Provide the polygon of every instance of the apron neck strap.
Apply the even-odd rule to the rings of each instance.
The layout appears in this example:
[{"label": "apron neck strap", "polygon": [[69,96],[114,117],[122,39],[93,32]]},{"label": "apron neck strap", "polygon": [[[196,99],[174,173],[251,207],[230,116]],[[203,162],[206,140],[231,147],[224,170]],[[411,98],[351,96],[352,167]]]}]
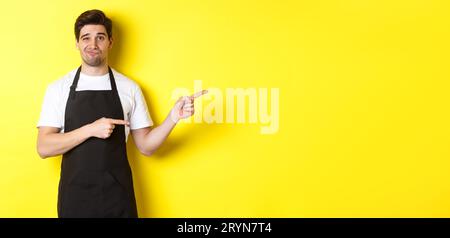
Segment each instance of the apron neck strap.
[{"label": "apron neck strap", "polygon": [[[81,65],[77,70],[77,71],[74,78],[73,82],[70,88],[71,93],[72,92],[75,92],[79,79],[81,71]],[[116,91],[117,91],[117,89],[114,76],[112,71],[110,67],[108,65],[109,78],[110,80],[111,90]]]}]

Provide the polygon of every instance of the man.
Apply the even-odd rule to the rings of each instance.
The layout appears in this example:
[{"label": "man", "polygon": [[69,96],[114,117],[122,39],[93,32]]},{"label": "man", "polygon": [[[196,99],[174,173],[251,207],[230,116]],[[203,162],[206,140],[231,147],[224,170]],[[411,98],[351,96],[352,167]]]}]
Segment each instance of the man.
[{"label": "man", "polygon": [[37,145],[37,150],[42,159],[63,154],[58,197],[58,217],[137,217],[137,212],[131,171],[127,158],[126,143],[130,130],[137,147],[142,154],[149,156],[163,143],[179,120],[194,115],[193,99],[207,92],[203,90],[189,97],[181,97],[160,126],[150,129],[153,124],[148,112],[145,100],[137,84],[108,66],[108,53],[113,44],[111,20],[100,10],[92,10],[82,13],[75,22],[76,45],[83,61],[79,68],[70,72],[62,78],[49,85],[46,92],[38,125],[39,130]]}]

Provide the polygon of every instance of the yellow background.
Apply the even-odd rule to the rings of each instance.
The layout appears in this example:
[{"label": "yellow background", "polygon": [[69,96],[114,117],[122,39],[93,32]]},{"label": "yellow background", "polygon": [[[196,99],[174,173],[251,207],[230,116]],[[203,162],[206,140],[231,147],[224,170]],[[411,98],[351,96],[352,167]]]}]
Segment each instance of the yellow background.
[{"label": "yellow background", "polygon": [[151,157],[140,156],[130,139],[128,145],[130,161],[134,174],[137,201],[140,217],[450,217],[450,146],[449,106],[450,6],[448,1],[391,0],[293,1],[147,1],[143,0],[111,1],[17,1],[1,2],[0,26],[1,34],[0,127],[0,217],[55,217],[61,156],[41,161],[36,151],[37,123],[45,90],[48,84],[80,65],[80,58],[74,42],[73,23],[80,12],[95,8],[103,9],[113,20],[116,41],[111,65],[140,84],[155,122],[160,124],[174,103],[170,96],[175,88],[184,87],[193,90],[193,80],[203,80],[203,87],[232,88],[280,88],[280,126],[278,134],[260,135],[261,124],[180,124],[159,151]]}]

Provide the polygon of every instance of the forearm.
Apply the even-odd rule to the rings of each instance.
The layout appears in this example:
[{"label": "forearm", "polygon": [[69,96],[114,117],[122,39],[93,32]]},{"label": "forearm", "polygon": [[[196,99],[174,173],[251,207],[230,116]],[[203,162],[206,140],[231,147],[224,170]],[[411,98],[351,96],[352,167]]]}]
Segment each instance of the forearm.
[{"label": "forearm", "polygon": [[194,99],[208,92],[207,90],[202,90],[188,97],[186,96],[180,97],[171,111],[162,124],[154,129],[147,132],[143,135],[136,131],[137,145],[142,154],[149,156],[150,155],[161,146],[173,129],[179,120],[187,118],[194,114]]},{"label": "forearm", "polygon": [[74,130],[67,133],[53,133],[39,136],[42,138],[38,138],[38,146],[37,144],[39,155],[43,158],[45,158],[60,155],[65,153],[80,144],[86,140],[91,137],[89,128],[89,124]]},{"label": "forearm", "polygon": [[170,113],[166,118],[162,124],[149,131],[149,133],[145,135],[144,140],[145,144],[144,145],[143,151],[145,151],[144,155],[150,155],[156,150],[160,147],[167,138],[173,129],[176,125],[174,121],[170,119]]}]

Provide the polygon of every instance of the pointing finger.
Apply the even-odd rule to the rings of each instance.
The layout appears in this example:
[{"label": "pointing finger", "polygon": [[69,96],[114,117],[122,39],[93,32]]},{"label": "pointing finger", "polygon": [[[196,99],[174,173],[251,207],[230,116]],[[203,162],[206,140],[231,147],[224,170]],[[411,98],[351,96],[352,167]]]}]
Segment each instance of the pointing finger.
[{"label": "pointing finger", "polygon": [[129,122],[124,120],[112,119],[111,118],[111,123],[118,125],[129,125]]},{"label": "pointing finger", "polygon": [[209,90],[203,90],[198,92],[197,92],[191,95],[191,98],[194,99],[199,97],[209,92],[207,91]]}]

